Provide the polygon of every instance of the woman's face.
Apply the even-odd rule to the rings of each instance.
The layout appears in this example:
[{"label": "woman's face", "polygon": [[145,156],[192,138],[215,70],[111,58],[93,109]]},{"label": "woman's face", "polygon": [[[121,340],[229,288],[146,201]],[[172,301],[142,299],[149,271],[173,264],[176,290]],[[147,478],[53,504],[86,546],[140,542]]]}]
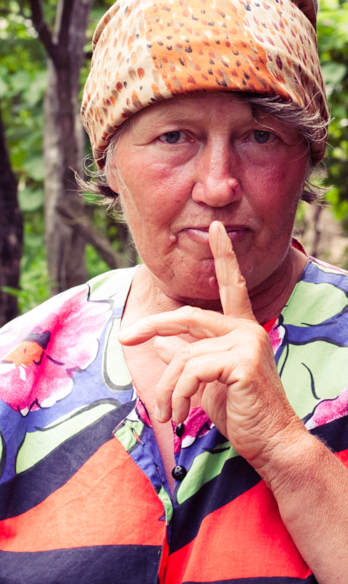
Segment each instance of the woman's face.
[{"label": "woman's face", "polygon": [[199,94],[177,97],[146,108],[134,116],[119,141],[112,164],[117,167],[122,179],[112,176],[108,176],[110,186],[121,195],[123,208],[142,260],[158,281],[162,290],[173,299],[184,300],[189,298],[218,299],[218,287],[208,284],[214,273],[214,265],[208,241],[208,228],[213,219],[222,221],[230,237],[249,291],[268,281],[286,262],[296,210],[308,162],[308,148],[304,140],[288,126],[267,115],[261,122],[254,119],[250,107],[231,94]]}]

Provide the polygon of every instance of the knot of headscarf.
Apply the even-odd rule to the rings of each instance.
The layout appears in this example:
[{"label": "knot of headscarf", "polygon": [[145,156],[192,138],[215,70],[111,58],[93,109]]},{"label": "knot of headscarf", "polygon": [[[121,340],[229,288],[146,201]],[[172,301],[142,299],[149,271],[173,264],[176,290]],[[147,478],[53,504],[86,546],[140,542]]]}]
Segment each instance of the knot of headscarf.
[{"label": "knot of headscarf", "polygon": [[[94,156],[101,168],[104,164],[103,154],[115,130],[128,118],[149,105],[176,95],[200,91],[236,91],[268,96],[278,96],[283,102],[292,102],[311,114],[319,112],[319,122],[328,121],[328,109],[318,55],[315,28],[317,7],[314,0],[189,0],[118,0],[107,12],[98,25],[93,38],[94,51],[90,73],[85,86],[82,107],[82,119],[91,141]],[[324,129],[323,139],[311,144],[313,161],[318,162],[323,158],[326,145]]]}]

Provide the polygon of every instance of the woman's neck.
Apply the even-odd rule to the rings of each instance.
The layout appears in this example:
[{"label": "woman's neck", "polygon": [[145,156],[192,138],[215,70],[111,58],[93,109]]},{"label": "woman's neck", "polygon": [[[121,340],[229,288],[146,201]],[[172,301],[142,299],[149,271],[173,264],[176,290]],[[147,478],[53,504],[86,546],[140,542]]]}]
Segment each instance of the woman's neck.
[{"label": "woman's neck", "polygon": [[291,247],[286,259],[278,269],[266,280],[258,287],[250,291],[249,295],[255,317],[260,324],[264,324],[273,318],[278,317],[284,307],[288,301],[297,282],[307,264],[308,260],[307,256],[302,252],[295,248]]}]

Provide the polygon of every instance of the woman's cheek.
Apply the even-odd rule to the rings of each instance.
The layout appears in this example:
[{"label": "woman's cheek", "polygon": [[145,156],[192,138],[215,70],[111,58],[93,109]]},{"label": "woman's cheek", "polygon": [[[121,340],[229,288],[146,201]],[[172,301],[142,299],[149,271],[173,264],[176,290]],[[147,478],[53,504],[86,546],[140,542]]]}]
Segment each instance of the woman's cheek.
[{"label": "woman's cheek", "polygon": [[[162,168],[158,174],[155,172],[149,180],[149,188],[144,191],[145,204],[147,212],[155,222],[163,223],[176,218],[181,212],[186,205],[191,195],[193,184],[191,176],[183,169],[168,170]],[[143,206],[143,200],[140,205]]]}]

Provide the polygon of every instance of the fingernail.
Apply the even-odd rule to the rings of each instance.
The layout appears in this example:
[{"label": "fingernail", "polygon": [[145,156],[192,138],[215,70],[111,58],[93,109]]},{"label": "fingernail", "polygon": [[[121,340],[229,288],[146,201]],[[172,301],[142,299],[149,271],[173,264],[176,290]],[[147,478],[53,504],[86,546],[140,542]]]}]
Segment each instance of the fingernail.
[{"label": "fingernail", "polygon": [[161,411],[157,405],[155,407],[155,418],[159,421],[161,422],[163,418]]}]

